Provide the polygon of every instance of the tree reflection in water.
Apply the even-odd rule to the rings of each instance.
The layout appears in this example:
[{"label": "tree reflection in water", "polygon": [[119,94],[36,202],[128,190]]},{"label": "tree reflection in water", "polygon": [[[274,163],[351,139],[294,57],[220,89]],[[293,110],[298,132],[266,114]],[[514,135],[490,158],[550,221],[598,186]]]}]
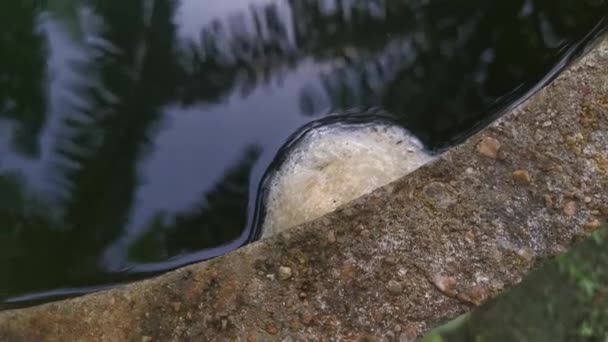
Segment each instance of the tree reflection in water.
[{"label": "tree reflection in water", "polygon": [[[217,255],[248,241],[253,233],[250,225],[256,186],[284,138],[299,126],[331,111],[383,107],[431,148],[444,148],[470,134],[471,130],[523,96],[573,51],[582,38],[605,18],[605,2],[564,0],[447,1],[375,0],[294,0],[255,5],[204,24],[195,36],[179,35],[178,28],[200,12],[180,17],[175,13],[189,1],[48,0],[46,8],[33,1],[1,1],[0,10],[3,28],[0,34],[0,126],[9,126],[11,139],[0,149],[0,236],[1,298],[64,287],[95,285],[123,279],[141,263],[154,271],[154,263],[174,259],[197,251],[221,247]],[[245,131],[223,134],[228,145],[233,142],[241,157],[221,159],[223,175],[214,179],[183,179],[171,170],[163,172],[164,179],[146,179],[148,163],[159,150],[158,136],[181,117],[167,108],[198,111],[201,117],[219,111],[226,125],[244,121]],[[148,209],[140,223],[133,214],[143,208],[137,191],[148,184],[166,183],[176,187],[181,182],[209,184],[206,188],[190,184],[200,194],[177,210]],[[72,33],[67,39],[83,53],[82,59],[68,56],[70,77],[59,83],[49,68],[49,21]],[[296,110],[271,115],[269,127],[255,128],[256,120],[284,102]],[[188,137],[189,141],[204,141],[217,128],[207,126]],[[198,163],[208,167],[223,153],[219,148],[214,156],[197,155]],[[296,96],[282,97],[274,89],[297,87]],[[262,98],[263,108],[257,108],[245,101]],[[44,172],[35,173],[23,165],[32,164]],[[47,145],[48,154],[41,153],[42,141]],[[271,143],[261,141],[268,136],[276,136]],[[238,135],[255,135],[247,141]],[[55,53],[68,53],[55,46]],[[268,85],[285,81],[275,88]]]}]

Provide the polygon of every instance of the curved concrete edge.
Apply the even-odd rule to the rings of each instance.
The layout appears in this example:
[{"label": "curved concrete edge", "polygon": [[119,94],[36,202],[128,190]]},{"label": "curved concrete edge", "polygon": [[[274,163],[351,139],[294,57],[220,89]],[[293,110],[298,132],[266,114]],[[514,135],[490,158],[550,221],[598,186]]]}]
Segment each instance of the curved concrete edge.
[{"label": "curved concrete edge", "polygon": [[606,40],[551,84],[517,109],[431,164],[320,219],[216,259],[172,272],[160,277],[104,292],[33,308],[0,313],[0,341],[193,341],[411,340],[438,324],[478,305],[516,284],[545,258],[564,252],[575,241],[593,231],[608,214],[608,46]]}]

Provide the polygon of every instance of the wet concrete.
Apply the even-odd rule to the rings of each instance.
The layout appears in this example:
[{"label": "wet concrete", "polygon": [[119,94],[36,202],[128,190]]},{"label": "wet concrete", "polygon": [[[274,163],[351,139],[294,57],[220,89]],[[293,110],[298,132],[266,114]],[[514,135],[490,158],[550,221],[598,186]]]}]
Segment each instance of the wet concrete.
[{"label": "wet concrete", "polygon": [[598,227],[608,213],[608,42],[605,41],[551,84],[517,109],[431,164],[322,218],[216,259],[172,272],[158,278],[75,299],[27,309],[0,313],[0,341],[215,341],[383,340],[409,341],[444,321],[473,308],[516,284],[545,259],[560,253]]}]

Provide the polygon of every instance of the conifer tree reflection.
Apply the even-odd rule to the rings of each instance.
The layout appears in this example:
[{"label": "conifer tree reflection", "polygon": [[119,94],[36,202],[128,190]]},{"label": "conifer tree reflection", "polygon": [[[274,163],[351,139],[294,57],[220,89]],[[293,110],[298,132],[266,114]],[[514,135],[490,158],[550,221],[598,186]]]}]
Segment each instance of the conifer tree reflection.
[{"label": "conifer tree reflection", "polygon": [[13,143],[16,149],[30,157],[36,156],[39,150],[38,141],[40,132],[46,120],[45,95],[44,83],[45,73],[45,42],[38,29],[38,14],[37,1],[0,1],[0,119],[7,118],[15,121],[18,125]]},{"label": "conifer tree reflection", "polygon": [[249,190],[251,171],[260,154],[260,149],[252,146],[247,149],[239,162],[235,165],[226,170],[224,177],[209,191],[204,194],[202,200],[189,210],[170,217],[164,215],[160,215],[154,218],[142,236],[131,245],[129,253],[133,260],[143,262],[157,261],[167,257],[214,247],[231,242],[240,236],[247,223],[248,204],[250,195]]}]

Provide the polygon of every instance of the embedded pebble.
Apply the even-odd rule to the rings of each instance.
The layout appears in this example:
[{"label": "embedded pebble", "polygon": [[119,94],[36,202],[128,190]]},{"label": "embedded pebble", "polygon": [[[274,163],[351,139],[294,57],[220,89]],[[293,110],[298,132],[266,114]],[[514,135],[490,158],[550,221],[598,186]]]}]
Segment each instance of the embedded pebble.
[{"label": "embedded pebble", "polygon": [[403,289],[402,285],[398,282],[394,280],[390,280],[387,285],[387,288],[390,294],[394,295],[398,295],[402,293]]},{"label": "embedded pebble", "polygon": [[502,144],[496,139],[491,137],[487,137],[483,138],[477,146],[477,150],[481,155],[491,159],[498,159],[498,152]]},{"label": "embedded pebble", "polygon": [[396,265],[398,262],[397,258],[391,256],[387,256],[389,257],[384,258],[384,260],[387,264],[392,265]]},{"label": "embedded pebble", "polygon": [[522,248],[518,250],[516,254],[522,259],[528,262],[529,262],[534,258],[534,254],[532,250],[528,248]]},{"label": "embedded pebble", "polygon": [[455,294],[455,288],[457,281],[455,277],[449,276],[439,275],[437,275],[433,277],[433,282],[438,289],[443,293],[447,295],[452,296]]},{"label": "embedded pebble", "polygon": [[566,203],[566,204],[563,208],[563,213],[567,216],[571,217],[575,215],[577,211],[577,207],[576,202],[572,201],[570,201]]},{"label": "embedded pebble", "polygon": [[550,195],[544,195],[544,202],[546,207],[549,208],[553,208],[554,204],[553,197]]},{"label": "embedded pebble", "polygon": [[278,278],[281,280],[287,280],[291,278],[292,276],[292,270],[290,267],[282,266],[280,268],[279,266]]},{"label": "embedded pebble", "polygon": [[334,243],[336,242],[336,238],[335,233],[333,230],[330,230],[327,235],[327,239],[329,243]]},{"label": "embedded pebble", "polygon": [[428,198],[433,201],[433,203],[437,208],[442,209],[446,209],[457,202],[457,200],[453,194],[454,192],[453,188],[449,185],[439,182],[432,182],[424,187],[423,191]]},{"label": "embedded pebble", "polygon": [[598,219],[594,219],[584,224],[583,229],[587,232],[593,232],[597,230],[600,226],[601,224],[599,220]]},{"label": "embedded pebble", "polygon": [[384,315],[383,313],[379,311],[375,311],[372,315],[373,320],[379,323],[383,321],[384,317]]},{"label": "embedded pebble", "polygon": [[479,286],[476,286],[463,293],[459,293],[457,297],[462,301],[467,302],[473,304],[477,306],[481,305],[487,297],[488,295],[486,290]]},{"label": "embedded pebble", "polygon": [[530,175],[529,174],[526,170],[518,170],[514,172],[513,171],[512,177],[515,182],[522,184],[526,184],[530,183],[531,179]]},{"label": "embedded pebble", "polygon": [[300,318],[301,322],[305,325],[310,325],[312,322],[314,318],[314,315],[308,310],[306,310],[301,313]]},{"label": "embedded pebble", "polygon": [[274,335],[278,334],[278,328],[274,325],[271,324],[265,327],[267,328],[265,329],[269,334]]}]

